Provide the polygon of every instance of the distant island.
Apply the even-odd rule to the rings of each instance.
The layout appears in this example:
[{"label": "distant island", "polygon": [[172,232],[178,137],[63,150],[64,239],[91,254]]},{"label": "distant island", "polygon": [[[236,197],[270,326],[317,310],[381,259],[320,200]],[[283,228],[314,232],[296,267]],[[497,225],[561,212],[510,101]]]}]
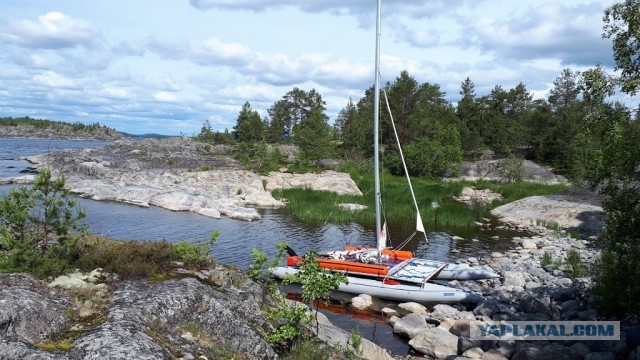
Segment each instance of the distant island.
[{"label": "distant island", "polygon": [[25,117],[16,118],[8,117],[0,118],[0,138],[34,138],[57,139],[65,139],[69,140],[76,139],[107,140],[118,140],[128,138],[128,136],[112,128],[107,127],[98,123],[88,125],[81,123],[70,123]]}]

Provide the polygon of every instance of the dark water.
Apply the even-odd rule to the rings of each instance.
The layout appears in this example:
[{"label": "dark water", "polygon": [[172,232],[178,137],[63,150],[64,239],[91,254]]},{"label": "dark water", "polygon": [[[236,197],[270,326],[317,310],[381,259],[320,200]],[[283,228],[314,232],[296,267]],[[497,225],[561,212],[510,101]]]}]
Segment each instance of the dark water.
[{"label": "dark water", "polygon": [[[113,202],[102,202],[80,199],[80,204],[86,211],[87,216],[83,221],[94,234],[121,240],[149,240],[188,241],[207,240],[213,230],[219,230],[221,234],[211,251],[219,262],[236,265],[245,270],[251,261],[250,256],[252,248],[260,248],[270,255],[275,254],[277,242],[287,241],[291,247],[301,254],[311,250],[318,251],[333,250],[348,245],[375,246],[374,230],[363,227],[357,224],[310,226],[293,221],[283,210],[261,210],[262,220],[247,222],[227,218],[215,219],[188,212],[175,212],[155,207],[145,208]],[[464,236],[465,240],[453,242],[449,232],[430,233],[428,246],[418,235],[407,247],[416,252],[416,256],[440,260],[450,260],[451,250],[456,249],[456,257],[482,256],[492,251],[500,251],[509,247],[509,240],[499,241],[488,239],[497,234],[506,238],[508,234],[481,231],[474,229],[457,229],[450,233]],[[26,161],[16,160],[17,157],[45,153],[59,149],[97,147],[109,144],[103,141],[83,141],[0,139],[0,177],[16,176],[30,165]],[[330,309],[322,309],[334,323],[349,331],[353,328],[358,328],[364,337],[381,344],[395,353],[406,354],[409,348],[405,341],[394,336],[389,326],[376,320],[362,318],[351,312],[340,314]],[[395,228],[392,233],[400,242],[410,235],[410,231]],[[11,186],[0,186],[0,194],[9,190]],[[480,241],[471,241],[475,237]]]},{"label": "dark water", "polygon": [[65,149],[75,149],[90,148],[102,146],[109,144],[111,142],[105,141],[81,140],[60,140],[38,139],[14,139],[0,138],[0,178],[7,177],[19,176],[21,171],[26,169],[29,165],[27,161],[16,158],[27,156],[37,155]]}]

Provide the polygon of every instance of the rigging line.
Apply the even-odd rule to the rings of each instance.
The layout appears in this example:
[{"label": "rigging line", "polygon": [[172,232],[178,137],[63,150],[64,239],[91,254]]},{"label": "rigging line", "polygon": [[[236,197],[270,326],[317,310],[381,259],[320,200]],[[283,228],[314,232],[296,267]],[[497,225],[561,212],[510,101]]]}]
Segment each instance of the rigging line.
[{"label": "rigging line", "polygon": [[[411,194],[416,211],[418,216],[420,216],[420,212],[414,192],[413,188],[409,174],[406,164],[402,149],[397,132],[391,111],[386,90],[386,88],[382,89],[384,96],[386,105],[390,118],[392,127],[394,132],[397,145],[398,149],[405,173]],[[424,233],[424,237],[428,242],[427,236],[425,231]]]},{"label": "rigging line", "polygon": [[[383,193],[386,193],[386,183],[383,170],[381,170],[380,173],[381,190],[380,191],[380,202],[382,221],[381,227],[382,225],[381,232],[383,228],[386,233],[387,241],[387,247],[390,246],[391,236],[386,225],[387,221],[386,214],[386,208],[383,201],[382,196]],[[380,165],[380,169],[385,169],[384,168],[384,147],[381,147]],[[382,143],[382,130],[379,126],[378,133],[379,143]],[[381,118],[379,116],[378,121],[381,122]],[[378,76],[381,77],[380,72],[378,72]],[[381,78],[378,80],[381,81]]]},{"label": "rigging line", "polygon": [[412,235],[411,235],[402,243],[398,246],[397,247],[396,249],[399,250],[401,249],[409,243],[413,238],[416,235],[417,231],[414,231]]}]

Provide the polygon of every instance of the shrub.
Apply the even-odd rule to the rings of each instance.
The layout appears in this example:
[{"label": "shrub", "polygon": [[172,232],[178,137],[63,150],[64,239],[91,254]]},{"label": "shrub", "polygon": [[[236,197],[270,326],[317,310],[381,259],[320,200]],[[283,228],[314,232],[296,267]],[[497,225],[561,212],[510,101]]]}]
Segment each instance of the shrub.
[{"label": "shrub", "polygon": [[551,265],[554,263],[553,258],[551,252],[547,251],[545,251],[541,259],[541,264],[543,267],[546,266]]},{"label": "shrub", "polygon": [[509,182],[519,182],[523,180],[524,176],[524,160],[523,158],[511,155],[498,161],[498,167],[503,177]]},{"label": "shrub", "polygon": [[201,266],[211,261],[210,256],[211,246],[214,245],[220,233],[218,230],[211,233],[209,241],[205,242],[178,242],[172,244],[172,250],[177,261],[181,261],[194,266]]},{"label": "shrub", "polygon": [[[446,144],[439,140],[432,140],[424,138],[404,147],[404,154],[408,172],[413,176],[422,176],[432,178],[436,178],[444,176],[449,172],[455,172],[457,168],[456,164],[462,160],[462,151],[458,144]],[[385,156],[385,163],[390,172],[395,175],[403,175],[404,171],[399,153],[392,152]]]},{"label": "shrub", "polygon": [[575,250],[570,250],[567,255],[566,264],[571,272],[573,276],[577,276],[577,277],[586,275],[588,271],[586,264],[584,264],[581,258],[579,251]]},{"label": "shrub", "polygon": [[121,279],[133,279],[148,278],[170,268],[172,261],[176,256],[169,241],[147,241],[143,242],[133,241],[116,241],[102,238],[88,237],[78,244],[79,257],[74,265],[84,271],[90,271],[96,268],[102,268],[107,272],[118,274]]},{"label": "shrub", "polygon": [[85,215],[83,210],[78,207],[76,200],[71,197],[69,190],[65,189],[65,180],[63,176],[53,180],[50,169],[43,169],[36,177],[31,187],[23,186],[13,189],[0,200],[0,248],[7,250],[0,255],[0,270],[5,271],[31,271],[36,270],[45,265],[44,274],[57,269],[62,272],[67,266],[66,259],[72,258],[76,243],[80,236],[83,229],[79,222]]}]

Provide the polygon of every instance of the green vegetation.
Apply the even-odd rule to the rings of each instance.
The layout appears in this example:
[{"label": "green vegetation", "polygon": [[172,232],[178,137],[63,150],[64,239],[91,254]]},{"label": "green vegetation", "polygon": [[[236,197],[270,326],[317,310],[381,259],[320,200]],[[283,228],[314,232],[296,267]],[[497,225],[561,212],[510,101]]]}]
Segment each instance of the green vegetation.
[{"label": "green vegetation", "polygon": [[124,136],[116,130],[97,123],[87,125],[79,122],[73,123],[68,123],[60,121],[54,121],[42,119],[36,119],[28,117],[13,118],[11,117],[2,117],[0,120],[0,131],[3,127],[8,130],[11,128],[20,128],[22,131],[36,135],[38,131],[47,131],[62,136],[69,135],[77,137],[102,138],[120,138]]},{"label": "green vegetation", "polygon": [[[553,194],[566,189],[566,185],[548,185],[535,183],[519,182],[504,184],[488,181],[466,182],[449,182],[419,178],[412,179],[417,201],[421,208],[421,215],[426,226],[433,227],[439,226],[470,227],[479,219],[487,216],[488,209],[480,207],[473,207],[454,201],[450,197],[459,195],[463,187],[470,186],[503,194],[505,200],[491,204],[491,208],[529,196]],[[293,189],[273,191],[275,198],[287,198],[287,210],[298,220],[309,223],[318,224],[328,221],[335,223],[356,222],[365,225],[370,225],[374,222],[373,176],[355,172],[351,175],[365,196],[346,196],[306,189]],[[386,220],[390,224],[412,224],[415,220],[415,212],[404,177],[385,175],[383,179],[383,190]],[[337,207],[338,203],[357,203],[369,206],[365,211],[353,212]],[[433,202],[439,203],[437,208],[430,207]]]},{"label": "green vegetation", "polygon": [[549,265],[553,265],[554,263],[553,257],[551,252],[549,251],[545,251],[541,259],[541,265],[544,267]]},{"label": "green vegetation", "polygon": [[236,146],[236,158],[241,161],[243,165],[258,173],[265,175],[272,171],[278,170],[283,160],[282,154],[273,146],[268,145],[264,142],[256,143],[257,144],[241,142]]},{"label": "green vegetation", "polygon": [[272,298],[273,305],[264,310],[264,315],[273,325],[272,329],[263,332],[263,338],[282,352],[286,350],[290,345],[302,337],[302,324],[309,324],[311,320],[306,307],[297,305],[286,300],[280,291],[280,286],[270,275],[269,269],[279,265],[282,261],[286,253],[287,244],[284,242],[278,244],[278,251],[275,257],[270,262],[265,252],[260,249],[254,248],[250,256],[253,260],[253,263],[249,265],[249,270],[248,274],[250,278],[264,286],[267,290]]},{"label": "green vegetation", "polygon": [[37,271],[39,276],[45,276],[62,271],[69,266],[75,247],[80,235],[77,231],[82,230],[79,221],[84,217],[84,213],[77,205],[75,200],[70,198],[70,192],[64,188],[65,181],[64,177],[53,179],[50,170],[44,169],[39,173],[31,187],[21,186],[13,189],[0,200],[0,248],[6,251],[0,252],[0,269],[6,272]]},{"label": "green vegetation", "polygon": [[584,276],[588,274],[588,268],[586,264],[582,261],[580,253],[578,250],[573,249],[568,252],[567,257],[565,263],[572,275],[576,277]]},{"label": "green vegetation", "polygon": [[321,301],[327,302],[330,298],[331,292],[337,290],[341,283],[348,283],[346,276],[340,273],[319,267],[319,262],[315,261],[317,254],[313,252],[309,252],[304,257],[299,266],[298,272],[290,277],[285,278],[285,283],[297,283],[302,285],[302,299],[307,303],[312,304],[312,309],[315,302],[315,320],[317,325],[317,318],[319,303]]},{"label": "green vegetation", "polygon": [[[255,281],[259,282],[268,290],[273,304],[264,310],[265,317],[271,322],[273,328],[262,333],[263,338],[275,347],[275,349],[287,359],[313,359],[326,359],[330,352],[326,352],[323,346],[318,347],[316,340],[304,331],[303,325],[309,325],[315,320],[317,325],[318,301],[327,301],[332,291],[337,290],[340,283],[346,282],[346,276],[319,267],[318,263],[314,260],[317,254],[311,253],[307,254],[301,262],[299,272],[285,279],[282,283],[278,283],[269,275],[269,269],[278,265],[282,262],[287,250],[287,242],[280,242],[278,246],[278,251],[275,257],[270,261],[263,250],[254,248],[251,255],[253,262],[249,267],[249,276]],[[281,284],[298,283],[302,285],[302,298],[306,303],[316,304],[315,311],[315,316],[311,317],[306,306],[285,299],[281,290]],[[304,356],[304,352],[311,347],[318,348]]]},{"label": "green vegetation", "polygon": [[167,277],[173,261],[183,262],[188,266],[202,266],[211,262],[210,249],[220,232],[213,232],[209,240],[204,242],[180,242],[172,244],[166,241],[154,242],[123,242],[94,237],[83,233],[79,222],[84,216],[84,212],[71,197],[69,191],[64,188],[65,182],[64,176],[54,180],[50,170],[44,169],[36,177],[32,187],[22,186],[13,189],[0,200],[0,261],[0,272],[29,272],[40,277],[56,276],[77,268],[87,271],[100,267],[109,272],[118,274],[123,279],[138,278]]},{"label": "green vegetation", "polygon": [[617,103],[613,108],[601,105],[605,98],[613,93],[616,86],[620,86],[621,91],[634,96],[640,86],[640,0],[627,0],[606,8],[604,18],[603,37],[612,39],[614,57],[616,68],[621,74],[620,79],[613,79],[604,73],[600,67],[590,70],[586,77],[585,85],[592,110],[587,119],[588,137],[593,144],[594,153],[598,155],[593,163],[595,170],[589,178],[593,187],[599,187],[607,197],[604,206],[607,222],[599,242],[602,249],[601,258],[597,265],[594,292],[602,297],[602,308],[608,313],[617,315],[640,314],[640,279],[637,275],[640,271],[640,190],[637,170],[640,164],[640,114],[632,120],[630,111]]}]

